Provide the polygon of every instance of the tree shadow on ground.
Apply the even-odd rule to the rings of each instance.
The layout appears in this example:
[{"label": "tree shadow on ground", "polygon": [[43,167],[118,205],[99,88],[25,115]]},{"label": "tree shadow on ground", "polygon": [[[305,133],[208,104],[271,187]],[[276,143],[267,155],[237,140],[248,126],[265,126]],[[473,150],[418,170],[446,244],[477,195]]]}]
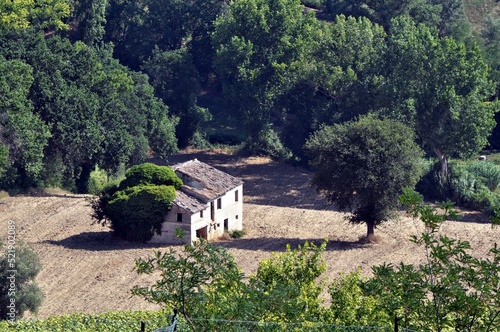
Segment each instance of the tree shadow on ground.
[{"label": "tree shadow on ground", "polygon": [[[259,161],[257,157],[251,162],[239,155],[234,155],[226,153],[216,153],[208,151],[196,151],[194,152],[185,152],[173,155],[169,159],[168,164],[172,165],[194,159],[195,158],[229,174],[242,179],[244,182],[244,202],[254,204],[320,210],[335,210],[334,206],[330,204],[310,186],[311,173],[303,167],[299,167],[276,161],[265,159]],[[161,161],[152,160],[153,162],[162,163]]]},{"label": "tree shadow on ground", "polygon": [[[278,252],[285,252],[288,244],[292,250],[299,246],[303,246],[305,242],[313,243],[318,247],[323,243],[324,239],[310,239],[288,238],[241,238],[243,239],[219,240],[213,244],[229,249],[236,249],[257,251]],[[372,245],[359,241],[349,241],[329,240],[326,247],[326,251],[345,251],[362,248],[366,248]]]},{"label": "tree shadow on ground", "polygon": [[121,250],[134,249],[157,248],[159,244],[152,244],[136,242],[131,242],[123,240],[113,235],[111,231],[104,231],[102,232],[85,232],[73,235],[61,240],[47,240],[42,242],[45,243],[64,247],[68,249],[92,251],[100,251]]},{"label": "tree shadow on ground", "polygon": [[461,217],[454,221],[469,223],[471,223],[486,224],[491,223],[491,220],[489,216],[484,213],[478,211],[458,210],[458,211]]}]

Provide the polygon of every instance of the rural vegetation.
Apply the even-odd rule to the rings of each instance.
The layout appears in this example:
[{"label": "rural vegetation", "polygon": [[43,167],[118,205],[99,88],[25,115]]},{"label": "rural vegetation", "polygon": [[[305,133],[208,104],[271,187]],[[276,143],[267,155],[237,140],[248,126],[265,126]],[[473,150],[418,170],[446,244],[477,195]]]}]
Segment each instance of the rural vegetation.
[{"label": "rural vegetation", "polygon": [[[492,163],[469,161],[486,148],[500,149],[500,102],[500,6],[494,0],[383,0],[191,0],[20,0],[0,2],[0,188],[14,193],[34,187],[63,187],[73,192],[101,194],[93,204],[96,219],[109,222],[116,234],[130,240],[147,241],[161,225],[161,214],[169,209],[181,182],[170,169],[143,163],[152,156],[164,160],[180,148],[230,145],[249,153],[262,154],[314,169],[312,184],[331,202],[352,213],[351,221],[367,223],[367,234],[373,234],[375,225],[386,219],[405,187],[414,187],[428,199],[451,200],[460,205],[494,214],[500,204],[500,167]],[[342,324],[365,321],[387,324],[396,312],[410,329],[494,330],[498,323],[496,290],[498,251],[492,248],[493,262],[470,257],[468,244],[434,236],[440,217],[410,194],[405,203],[426,224],[427,232],[415,240],[431,253],[425,266],[382,266],[375,269],[373,279],[365,280],[355,273],[336,280],[330,287],[331,307],[320,301],[323,246],[308,244],[261,262],[257,273],[246,282],[226,252],[203,242],[187,248],[181,255],[161,254],[136,264],[139,273],[164,272],[156,288],[134,288],[136,294],[179,310],[190,327],[203,329],[188,317],[225,317],[229,319],[286,322],[303,319]],[[40,269],[27,250],[26,262],[33,263],[26,282],[31,291],[23,308],[35,311],[42,296],[31,281]],[[165,266],[179,274],[189,274],[189,288],[168,279]],[[214,271],[201,271],[200,259],[214,261]],[[123,174],[122,182],[107,183]]]},{"label": "rural vegetation", "polygon": [[[429,204],[423,204],[421,195],[411,190],[406,190],[400,199],[407,208],[407,212],[425,224],[424,233],[412,239],[428,252],[426,263],[419,266],[403,264],[396,266],[388,265],[374,266],[372,278],[362,278],[359,271],[340,276],[328,285],[323,277],[325,266],[322,255],[326,247],[326,241],[318,246],[308,242],[292,250],[288,245],[286,252],[276,253],[270,258],[260,261],[257,272],[247,279],[240,272],[231,255],[224,249],[203,241],[185,246],[182,252],[156,252],[154,256],[136,261],[136,269],[139,274],[160,272],[161,277],[150,287],[135,287],[132,292],[153,302],[160,303],[171,310],[179,311],[193,331],[219,330],[221,322],[208,320],[215,317],[236,321],[275,322],[274,332],[295,330],[286,324],[298,322],[297,331],[303,328],[313,331],[331,331],[334,324],[353,326],[391,326],[396,315],[401,321],[402,326],[419,331],[425,330],[438,331],[497,331],[500,323],[500,313],[497,293],[498,287],[500,252],[497,247],[491,248],[492,259],[473,258],[469,243],[438,235],[437,230],[447,218],[457,216],[448,203],[441,206],[443,212],[439,212]],[[330,296],[330,303],[326,304],[322,296],[325,286]]]},{"label": "rural vegetation", "polygon": [[421,168],[419,162],[423,152],[414,141],[412,130],[400,122],[392,120],[379,120],[372,117],[362,117],[358,121],[324,127],[313,135],[306,143],[306,148],[311,157],[311,165],[314,170],[312,185],[325,195],[327,199],[342,209],[348,208],[352,213],[350,218],[352,222],[365,222],[367,226],[367,236],[373,235],[375,226],[390,217],[391,211],[398,206],[398,198],[406,187],[414,187],[420,177]]},{"label": "rural vegetation", "polygon": [[124,178],[119,184],[109,186],[101,192],[98,198],[91,201],[94,209],[94,220],[104,225],[108,224],[117,236],[130,241],[149,241],[155,233],[160,233],[165,213],[170,210],[176,195],[176,190],[182,186],[182,181],[169,166],[160,166],[150,163],[146,163],[134,166],[127,171]]},{"label": "rural vegetation", "polygon": [[2,252],[0,258],[0,317],[4,320],[8,320],[12,322],[21,317],[26,311],[37,312],[43,300],[43,293],[35,281],[36,276],[38,275],[42,267],[37,255],[28,244],[18,241],[13,240],[12,235],[6,243],[0,243]]}]

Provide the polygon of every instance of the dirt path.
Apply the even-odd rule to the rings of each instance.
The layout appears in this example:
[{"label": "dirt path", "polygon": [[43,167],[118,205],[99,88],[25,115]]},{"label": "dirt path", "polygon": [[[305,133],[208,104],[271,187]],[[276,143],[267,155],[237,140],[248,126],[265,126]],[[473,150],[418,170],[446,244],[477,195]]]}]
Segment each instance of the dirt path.
[{"label": "dirt path", "polygon": [[[197,158],[244,180],[244,226],[247,232],[243,239],[217,242],[232,253],[246,274],[255,273],[259,260],[270,256],[273,251],[283,251],[288,243],[293,247],[307,240],[319,243],[325,238],[329,239],[325,256],[328,278],[333,278],[340,272],[348,272],[362,266],[365,275],[369,275],[371,266],[384,263],[419,263],[423,258],[423,250],[410,242],[409,237],[421,231],[421,224],[405,218],[383,224],[375,231],[384,242],[376,244],[364,244],[358,241],[366,232],[364,225],[353,225],[343,221],[344,214],[333,210],[309,186],[309,174],[305,170],[282,164],[261,157],[241,158],[225,154],[184,152],[171,158],[172,163]],[[39,313],[39,318],[76,312],[102,312],[112,310],[156,309],[157,307],[138,298],[131,298],[129,291],[133,285],[151,282],[151,278],[137,276],[133,270],[135,258],[148,256],[152,251],[165,247],[132,244],[115,239],[106,228],[93,224],[90,216],[91,210],[85,198],[77,195],[48,195],[44,196],[23,196],[7,198],[0,201],[0,232],[6,233],[8,220],[15,220],[18,239],[31,243],[41,259],[43,269],[37,280],[46,296]],[[479,214],[469,213],[463,222],[446,222],[440,231],[454,237],[471,241],[475,254],[485,257],[499,235],[500,229],[494,228]]]}]

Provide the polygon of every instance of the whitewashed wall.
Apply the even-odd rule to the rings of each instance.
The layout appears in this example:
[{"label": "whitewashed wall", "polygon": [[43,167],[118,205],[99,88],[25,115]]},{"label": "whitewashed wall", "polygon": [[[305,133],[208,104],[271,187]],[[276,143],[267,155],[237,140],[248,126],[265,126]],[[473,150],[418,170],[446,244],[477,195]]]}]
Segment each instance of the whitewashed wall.
[{"label": "whitewashed wall", "polygon": [[[161,234],[155,234],[149,243],[179,244],[197,240],[197,231],[206,227],[207,240],[209,240],[224,234],[224,220],[228,219],[228,231],[241,230],[243,229],[242,223],[243,219],[243,186],[241,185],[236,188],[231,190],[221,197],[221,208],[218,210],[217,199],[214,200],[215,223],[211,221],[211,205],[209,202],[203,212],[203,218],[199,212],[193,214],[174,205],[166,215],[162,228]],[[178,227],[187,232],[183,242],[175,237],[175,230]],[[182,213],[182,222],[177,222],[177,214]],[[238,201],[235,200],[235,192],[238,191]]]}]

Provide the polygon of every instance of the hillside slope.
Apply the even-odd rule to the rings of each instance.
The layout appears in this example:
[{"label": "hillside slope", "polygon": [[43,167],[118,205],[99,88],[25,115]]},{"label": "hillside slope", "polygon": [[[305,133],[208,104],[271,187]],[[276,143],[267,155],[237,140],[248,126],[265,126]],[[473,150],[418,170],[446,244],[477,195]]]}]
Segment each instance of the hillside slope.
[{"label": "hillside slope", "polygon": [[[327,263],[327,278],[333,278],[340,272],[349,272],[361,266],[365,275],[370,275],[370,267],[384,262],[397,263],[401,261],[408,263],[417,263],[423,260],[424,251],[409,241],[410,236],[422,230],[422,224],[404,218],[381,225],[376,231],[384,242],[376,244],[364,244],[357,240],[367,232],[363,225],[350,225],[343,220],[343,214],[324,204],[323,200],[309,188],[309,174],[302,169],[280,164],[265,158],[240,158],[225,154],[185,152],[172,158],[173,163],[196,158],[242,178],[245,182],[244,226],[248,234],[239,240],[221,240],[216,243],[228,248],[247,275],[256,271],[259,260],[270,256],[273,251],[283,251],[287,242],[294,246],[308,240],[319,241],[329,237],[325,258]],[[0,201],[0,224],[6,235],[8,219],[16,222],[18,239],[31,243],[41,259],[44,268],[37,279],[46,296],[39,313],[41,317],[77,312],[100,312],[116,310],[154,309],[158,307],[131,296],[129,292],[133,285],[152,282],[152,277],[137,276],[133,270],[135,257],[144,257],[163,246],[133,244],[114,238],[107,228],[92,224],[91,210],[84,196],[74,195],[51,195],[45,196],[23,196],[6,198]],[[500,233],[500,228],[493,228],[480,214],[468,213],[464,222],[449,221],[443,225],[441,231],[451,236],[471,241],[475,254],[485,257]]]}]

